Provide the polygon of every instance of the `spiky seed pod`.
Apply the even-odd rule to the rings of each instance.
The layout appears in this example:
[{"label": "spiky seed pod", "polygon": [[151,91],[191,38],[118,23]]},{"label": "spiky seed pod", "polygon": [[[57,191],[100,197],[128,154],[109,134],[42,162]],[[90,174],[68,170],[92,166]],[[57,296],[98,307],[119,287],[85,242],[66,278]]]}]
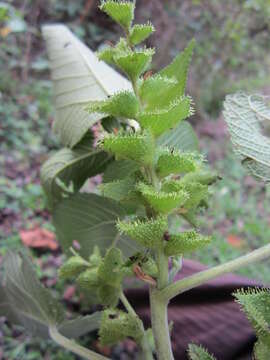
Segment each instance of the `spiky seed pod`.
[{"label": "spiky seed pod", "polygon": [[183,96],[176,100],[171,103],[168,108],[160,110],[158,109],[151,111],[146,111],[138,114],[138,120],[142,128],[146,129],[150,129],[154,136],[157,137],[170,129],[174,128],[180,121],[192,115],[193,113],[193,108],[191,104],[191,98]]},{"label": "spiky seed pod", "polygon": [[134,16],[135,5],[133,2],[127,1],[121,1],[110,0],[106,1],[102,1],[101,6],[100,4],[100,9],[104,12],[125,29],[127,30],[131,26]]},{"label": "spiky seed pod", "polygon": [[175,209],[181,207],[187,201],[189,196],[187,192],[183,190],[171,191],[157,191],[151,186],[143,183],[139,183],[137,187],[149,204],[154,210],[160,213],[168,214]]},{"label": "spiky seed pod", "polygon": [[93,267],[97,267],[101,264],[102,258],[98,245],[97,247],[95,244],[94,249],[92,253],[89,257],[89,264]]},{"label": "spiky seed pod", "polygon": [[137,220],[132,222],[128,222],[118,221],[117,226],[120,232],[124,233],[129,236],[141,245],[148,248],[160,248],[162,245],[163,236],[164,232],[168,229],[168,224],[166,216],[160,216],[160,217],[143,221]]},{"label": "spiky seed pod", "polygon": [[241,306],[255,329],[258,337],[262,336],[263,337],[268,336],[270,339],[270,293],[269,289],[250,289],[246,290],[242,289],[237,291],[233,295],[236,297],[237,301]]},{"label": "spiky seed pod", "polygon": [[214,184],[216,181],[221,179],[220,176],[215,173],[211,171],[199,170],[201,171],[197,171],[186,174],[181,180],[182,184],[186,183],[195,182],[199,183],[203,185],[209,185],[207,186]]},{"label": "spiky seed pod", "polygon": [[83,271],[87,269],[88,266],[87,263],[82,257],[78,256],[75,256],[71,257],[63,264],[59,270],[59,277],[65,279],[66,279],[77,276]]},{"label": "spiky seed pod", "polygon": [[99,187],[102,193],[105,197],[111,198],[117,201],[121,201],[128,198],[130,193],[134,190],[135,179],[131,177],[132,178],[128,178],[111,182],[101,184]]},{"label": "spiky seed pod", "polygon": [[133,133],[113,135],[111,134],[104,138],[103,145],[104,150],[113,153],[117,159],[128,159],[136,161],[136,162],[144,165],[148,165],[152,163],[154,157],[155,145],[154,140],[150,132],[145,131],[140,133]]},{"label": "spiky seed pod", "polygon": [[101,282],[117,288],[121,286],[120,285],[122,279],[121,268],[123,264],[123,262],[122,253],[120,249],[116,248],[112,248],[107,251],[107,252],[101,264],[98,269],[98,276]]},{"label": "spiky seed pod", "polygon": [[167,95],[177,84],[176,79],[172,78],[163,77],[159,75],[155,75],[149,77],[141,82],[139,89],[139,94],[145,110],[149,111],[157,109],[167,108],[170,104],[172,100]]},{"label": "spiky seed pod", "polygon": [[107,284],[103,284],[99,286],[97,290],[99,302],[103,305],[108,307],[112,307],[113,308],[117,306],[119,301],[121,291],[121,287],[119,286],[120,287],[111,286]]},{"label": "spiky seed pod", "polygon": [[133,81],[137,79],[144,71],[146,71],[152,60],[152,58],[155,52],[154,49],[148,48],[150,49],[142,49],[134,51],[120,52],[114,56],[114,60],[117,66],[126,73],[127,76]]},{"label": "spiky seed pod", "polygon": [[81,273],[77,279],[77,282],[81,289],[86,290],[93,290],[93,288],[97,287],[99,283],[98,274],[98,268],[94,268],[86,270],[85,271]]},{"label": "spiky seed pod", "polygon": [[140,43],[149,37],[155,30],[154,26],[149,22],[146,24],[137,24],[132,27],[130,31],[130,36],[129,38],[132,44],[135,45],[139,44]]},{"label": "spiky seed pod", "polygon": [[160,177],[165,177],[169,175],[174,174],[186,173],[195,171],[199,168],[199,164],[196,160],[196,156],[191,153],[184,153],[176,150],[172,151],[169,149],[164,149],[160,155],[157,162],[156,169],[157,172]]},{"label": "spiky seed pod", "polygon": [[166,255],[169,256],[174,256],[186,253],[186,252],[190,252],[202,247],[205,246],[211,242],[211,237],[203,236],[194,231],[186,231],[188,232],[183,232],[177,235],[171,235],[170,238],[166,244],[164,250]]},{"label": "spiky seed pod", "polygon": [[93,101],[89,103],[86,109],[91,113],[95,112],[102,113],[116,117],[121,117],[135,119],[139,109],[139,104],[137,99],[135,95],[131,92],[127,91],[123,91],[116,94],[105,100],[99,101]]},{"label": "spiky seed pod", "polygon": [[102,346],[109,345],[113,345],[127,338],[127,337],[131,337],[139,343],[143,336],[143,328],[141,320],[136,316],[130,314],[119,310],[108,309],[102,312],[101,324],[99,332],[99,336],[100,342]]},{"label": "spiky seed pod", "polygon": [[190,344],[188,348],[188,353],[190,360],[216,360],[216,358],[212,355],[209,354],[208,351],[203,348],[203,347],[195,345],[196,344]]}]

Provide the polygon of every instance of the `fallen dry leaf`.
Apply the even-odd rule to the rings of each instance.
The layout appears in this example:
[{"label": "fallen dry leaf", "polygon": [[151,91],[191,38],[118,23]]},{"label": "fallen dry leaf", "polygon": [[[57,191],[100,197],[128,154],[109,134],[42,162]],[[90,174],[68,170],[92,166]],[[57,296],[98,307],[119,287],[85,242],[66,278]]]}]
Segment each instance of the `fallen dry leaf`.
[{"label": "fallen dry leaf", "polygon": [[243,239],[233,234],[229,234],[227,237],[227,242],[233,247],[237,248],[241,248],[244,244],[244,243]]},{"label": "fallen dry leaf", "polygon": [[28,230],[20,230],[19,234],[24,245],[29,247],[36,248],[47,248],[53,250],[57,250],[59,246],[55,238],[55,235],[51,232],[45,229],[38,227],[36,227],[36,228]]}]

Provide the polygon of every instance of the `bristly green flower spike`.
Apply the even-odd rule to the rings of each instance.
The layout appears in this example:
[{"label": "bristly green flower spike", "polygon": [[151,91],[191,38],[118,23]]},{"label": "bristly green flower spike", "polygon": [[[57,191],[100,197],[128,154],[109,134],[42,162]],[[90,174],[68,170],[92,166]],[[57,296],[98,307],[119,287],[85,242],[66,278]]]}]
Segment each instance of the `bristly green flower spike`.
[{"label": "bristly green flower spike", "polygon": [[185,204],[189,197],[188,193],[184,190],[170,191],[162,191],[164,190],[159,191],[155,190],[152,186],[144,184],[145,183],[140,183],[137,187],[149,204],[154,210],[160,213],[167,214],[175,209],[180,207]]},{"label": "bristly green flower spike", "polygon": [[122,311],[117,310],[108,309],[102,312],[101,324],[100,328],[99,333],[100,342],[102,346],[109,345],[113,345],[127,338],[127,337],[131,337],[139,343],[143,336],[142,325],[141,321],[138,317]]},{"label": "bristly green flower spike", "polygon": [[162,247],[162,242],[164,234],[168,227],[167,217],[161,216],[155,219],[151,219],[142,221],[138,220],[132,222],[128,222],[118,221],[117,226],[120,232],[124,233],[129,236],[141,245],[145,247],[154,249]]},{"label": "bristly green flower spike", "polygon": [[141,24],[143,25],[138,24],[134,25],[131,29],[130,31],[130,35],[129,39],[133,45],[137,45],[142,42],[150,36],[155,30],[153,25],[149,22],[146,24]]},{"label": "bristly green flower spike", "polygon": [[133,2],[125,1],[121,1],[110,0],[106,1],[102,1],[100,8],[103,11],[126,30],[128,30],[130,27],[132,23],[134,16],[134,14],[135,6]]},{"label": "bristly green flower spike", "polygon": [[101,304],[108,307],[115,308],[118,304],[121,292],[121,287],[109,286],[111,285],[106,284],[102,284],[97,288],[97,292],[100,304]]},{"label": "bristly green flower spike", "polygon": [[194,231],[188,231],[175,235],[170,235],[169,239],[165,246],[165,252],[167,256],[174,256],[184,254],[187,252],[190,252],[198,249],[205,246],[211,242],[211,237],[205,236],[203,236]]},{"label": "bristly green flower spike", "polygon": [[169,108],[163,109],[158,109],[151,111],[145,111],[138,114],[138,120],[142,128],[151,130],[155,137],[159,136],[165,132],[175,127],[180,121],[185,119],[193,114],[193,108],[191,104],[191,98],[183,96],[170,103]]},{"label": "bristly green flower spike", "polygon": [[115,45],[117,46],[108,46],[103,49],[102,50],[97,52],[97,55],[98,59],[104,61],[109,64],[115,64],[114,57],[116,54],[128,51],[130,50],[127,43],[126,39],[122,38],[120,38],[119,42]]},{"label": "bristly green flower spike", "polygon": [[107,252],[101,264],[98,269],[98,274],[100,281],[101,281],[105,284],[119,288],[122,280],[121,267],[123,265],[123,261],[122,254],[121,250],[117,248],[112,248],[107,251]]},{"label": "bristly green flower spike", "polygon": [[157,174],[161,177],[165,177],[172,174],[178,174],[191,172],[195,171],[199,169],[199,164],[196,160],[196,156],[191,153],[185,153],[175,150],[166,149],[162,149],[162,151],[158,159],[156,167]]},{"label": "bristly green flower spike", "polygon": [[123,91],[112,96],[105,100],[99,101],[93,101],[89,103],[86,109],[90,112],[96,112],[105,114],[110,115],[115,117],[119,117],[135,119],[139,109],[139,104],[137,99],[133,93],[128,91]]},{"label": "bristly green flower spike", "polygon": [[195,345],[196,344],[190,344],[188,348],[188,353],[190,360],[216,360],[216,358],[212,355],[209,354],[203,347]]},{"label": "bristly green flower spike", "polygon": [[77,277],[77,282],[81,289],[86,290],[92,290],[96,288],[99,284],[98,273],[98,268],[92,268],[87,270],[86,270],[80,274],[78,278]]},{"label": "bristly green flower spike", "polygon": [[115,135],[111,134],[104,138],[103,142],[103,146],[104,150],[113,153],[117,159],[128,159],[133,160],[139,163],[144,165],[148,165],[153,162],[155,147],[154,141],[153,137],[149,131],[145,131],[143,132],[120,134]]}]

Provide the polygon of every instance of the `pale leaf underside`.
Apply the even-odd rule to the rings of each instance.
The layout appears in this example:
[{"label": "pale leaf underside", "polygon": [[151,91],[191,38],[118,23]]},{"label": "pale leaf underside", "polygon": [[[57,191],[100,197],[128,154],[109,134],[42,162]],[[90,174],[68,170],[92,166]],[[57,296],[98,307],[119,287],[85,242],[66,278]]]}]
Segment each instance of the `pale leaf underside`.
[{"label": "pale leaf underside", "polygon": [[270,182],[270,139],[262,134],[261,123],[262,121],[270,119],[270,108],[266,105],[263,97],[251,95],[247,95],[243,93],[238,93],[236,94],[227,96],[224,105],[225,109],[224,114],[225,119],[228,126],[234,148],[236,152],[240,157],[243,165],[255,176],[267,182]]}]

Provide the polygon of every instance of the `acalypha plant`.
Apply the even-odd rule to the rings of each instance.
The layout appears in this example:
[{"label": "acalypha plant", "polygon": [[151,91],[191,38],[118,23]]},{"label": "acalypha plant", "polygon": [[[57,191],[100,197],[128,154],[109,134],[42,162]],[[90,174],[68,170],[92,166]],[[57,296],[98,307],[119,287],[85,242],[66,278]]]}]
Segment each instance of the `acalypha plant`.
[{"label": "acalypha plant", "polygon": [[[197,213],[207,207],[210,194],[209,188],[220,178],[206,167],[204,158],[197,152],[195,135],[185,119],[194,113],[192,99],[185,94],[187,74],[194,46],[194,40],[166,67],[154,75],[150,70],[155,49],[139,45],[155,31],[152,23],[133,25],[135,6],[134,2],[109,0],[101,2],[100,9],[121,26],[124,35],[117,44],[103,48],[97,55],[100,62],[96,61],[96,71],[102,71],[98,79],[94,75],[84,45],[70,33],[68,40],[61,24],[52,28],[61,34],[56,39],[50,26],[44,28],[44,35],[49,44],[49,53],[55,86],[57,117],[54,127],[65,147],[45,162],[41,172],[42,182],[58,238],[68,257],[59,271],[59,278],[72,280],[91,302],[102,305],[102,310],[93,314],[65,321],[63,308],[40,283],[37,278],[28,257],[23,253],[9,253],[5,258],[3,268],[4,279],[1,286],[1,312],[12,322],[21,324],[36,335],[51,337],[55,342],[83,358],[93,360],[107,358],[76,343],[73,339],[97,328],[101,345],[114,345],[128,337],[137,343],[139,350],[138,358],[146,360],[174,360],[170,338],[170,329],[167,316],[167,308],[171,299],[211,279],[256,261],[262,260],[270,255],[270,244],[234,260],[174,282],[175,275],[181,270],[182,257],[187,253],[205,246],[211,241],[211,237],[200,234],[197,223]],[[257,347],[262,354],[270,339],[265,304],[269,303],[268,293],[262,289],[255,292],[238,292],[235,297],[245,306],[260,339]],[[125,290],[133,277],[149,289],[151,320],[151,328],[146,329],[125,295]],[[79,192],[86,180],[98,174],[103,174],[103,182],[95,192]],[[202,348],[191,344],[188,351],[191,359],[214,359]],[[175,232],[170,225],[175,217],[182,224],[183,232]],[[121,81],[124,85],[116,91],[108,91],[101,81],[106,81],[112,87]],[[91,80],[95,90],[96,99],[89,101],[88,92]],[[125,75],[125,79],[107,66],[104,62],[118,69]],[[100,125],[94,136],[90,127],[98,121]],[[79,247],[72,247],[75,239]],[[112,75],[109,79],[99,79]]]}]

